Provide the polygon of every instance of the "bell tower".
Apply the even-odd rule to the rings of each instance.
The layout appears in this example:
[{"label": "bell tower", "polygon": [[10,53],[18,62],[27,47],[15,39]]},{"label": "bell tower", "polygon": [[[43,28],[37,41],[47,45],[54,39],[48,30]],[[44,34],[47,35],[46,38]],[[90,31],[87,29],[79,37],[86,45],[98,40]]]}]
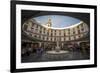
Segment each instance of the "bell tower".
[{"label": "bell tower", "polygon": [[49,27],[51,27],[52,26],[51,19],[52,18],[48,17],[48,21],[46,25]]}]

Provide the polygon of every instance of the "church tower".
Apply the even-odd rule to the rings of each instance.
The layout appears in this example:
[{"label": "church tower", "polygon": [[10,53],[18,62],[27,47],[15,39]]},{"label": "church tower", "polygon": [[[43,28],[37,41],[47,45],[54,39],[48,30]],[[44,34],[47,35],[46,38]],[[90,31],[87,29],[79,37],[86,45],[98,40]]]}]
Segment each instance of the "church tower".
[{"label": "church tower", "polygon": [[48,17],[48,21],[46,25],[49,27],[53,26],[52,25],[51,19],[52,18]]}]

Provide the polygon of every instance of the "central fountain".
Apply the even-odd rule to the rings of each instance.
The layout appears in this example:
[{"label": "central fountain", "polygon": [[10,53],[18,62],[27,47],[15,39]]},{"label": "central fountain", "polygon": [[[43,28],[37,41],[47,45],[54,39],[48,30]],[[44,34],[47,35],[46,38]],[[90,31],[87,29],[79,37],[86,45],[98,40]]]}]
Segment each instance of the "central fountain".
[{"label": "central fountain", "polygon": [[59,41],[56,42],[56,47],[51,50],[52,51],[47,51],[47,53],[52,54],[61,54],[68,53],[68,51],[62,50],[61,49],[59,45]]}]

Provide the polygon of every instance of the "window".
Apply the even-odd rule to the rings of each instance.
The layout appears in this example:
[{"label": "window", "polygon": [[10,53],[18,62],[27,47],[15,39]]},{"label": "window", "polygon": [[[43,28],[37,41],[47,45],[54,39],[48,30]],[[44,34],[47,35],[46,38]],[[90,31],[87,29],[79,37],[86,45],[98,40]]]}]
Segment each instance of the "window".
[{"label": "window", "polygon": [[36,35],[33,36],[36,37]]},{"label": "window", "polygon": [[55,31],[55,37],[56,35],[56,29]]},{"label": "window", "polygon": [[76,36],[74,36],[74,41],[76,38]]},{"label": "window", "polygon": [[47,32],[47,35],[49,35],[49,32]]},{"label": "window", "polygon": [[48,41],[48,36],[47,39]]},{"label": "window", "polygon": [[70,29],[68,29],[68,34],[70,34]]},{"label": "window", "polygon": [[78,30],[78,34],[80,34],[80,30]]},{"label": "window", "polygon": [[82,28],[81,30],[83,33],[84,29],[84,28]]},{"label": "window", "polygon": [[61,35],[61,30],[59,30],[59,35]]},{"label": "window", "polygon": [[43,28],[43,33],[45,33],[45,28]]},{"label": "window", "polygon": [[64,29],[64,36],[66,36],[66,32],[65,34],[66,31]]},{"label": "window", "polygon": [[75,29],[73,27],[73,32],[71,33],[75,34]]},{"label": "window", "polygon": [[51,31],[51,36],[53,36],[53,33]]},{"label": "window", "polygon": [[79,29],[79,26],[77,26],[77,29]]}]

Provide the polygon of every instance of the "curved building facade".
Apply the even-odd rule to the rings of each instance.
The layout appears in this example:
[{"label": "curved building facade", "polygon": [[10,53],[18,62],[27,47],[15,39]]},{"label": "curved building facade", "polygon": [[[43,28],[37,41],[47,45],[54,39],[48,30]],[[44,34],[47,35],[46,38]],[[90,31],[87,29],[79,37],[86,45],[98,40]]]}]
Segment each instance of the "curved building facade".
[{"label": "curved building facade", "polygon": [[50,27],[50,24],[52,24],[48,21],[47,25],[42,25],[36,22],[36,20],[32,19],[30,20],[29,20],[24,23],[22,28],[23,30],[27,35],[32,37],[33,38],[43,41],[54,42],[58,41],[63,42],[77,40],[86,36],[89,31],[88,25],[82,21],[77,24],[67,27],[63,28],[56,28]]}]

